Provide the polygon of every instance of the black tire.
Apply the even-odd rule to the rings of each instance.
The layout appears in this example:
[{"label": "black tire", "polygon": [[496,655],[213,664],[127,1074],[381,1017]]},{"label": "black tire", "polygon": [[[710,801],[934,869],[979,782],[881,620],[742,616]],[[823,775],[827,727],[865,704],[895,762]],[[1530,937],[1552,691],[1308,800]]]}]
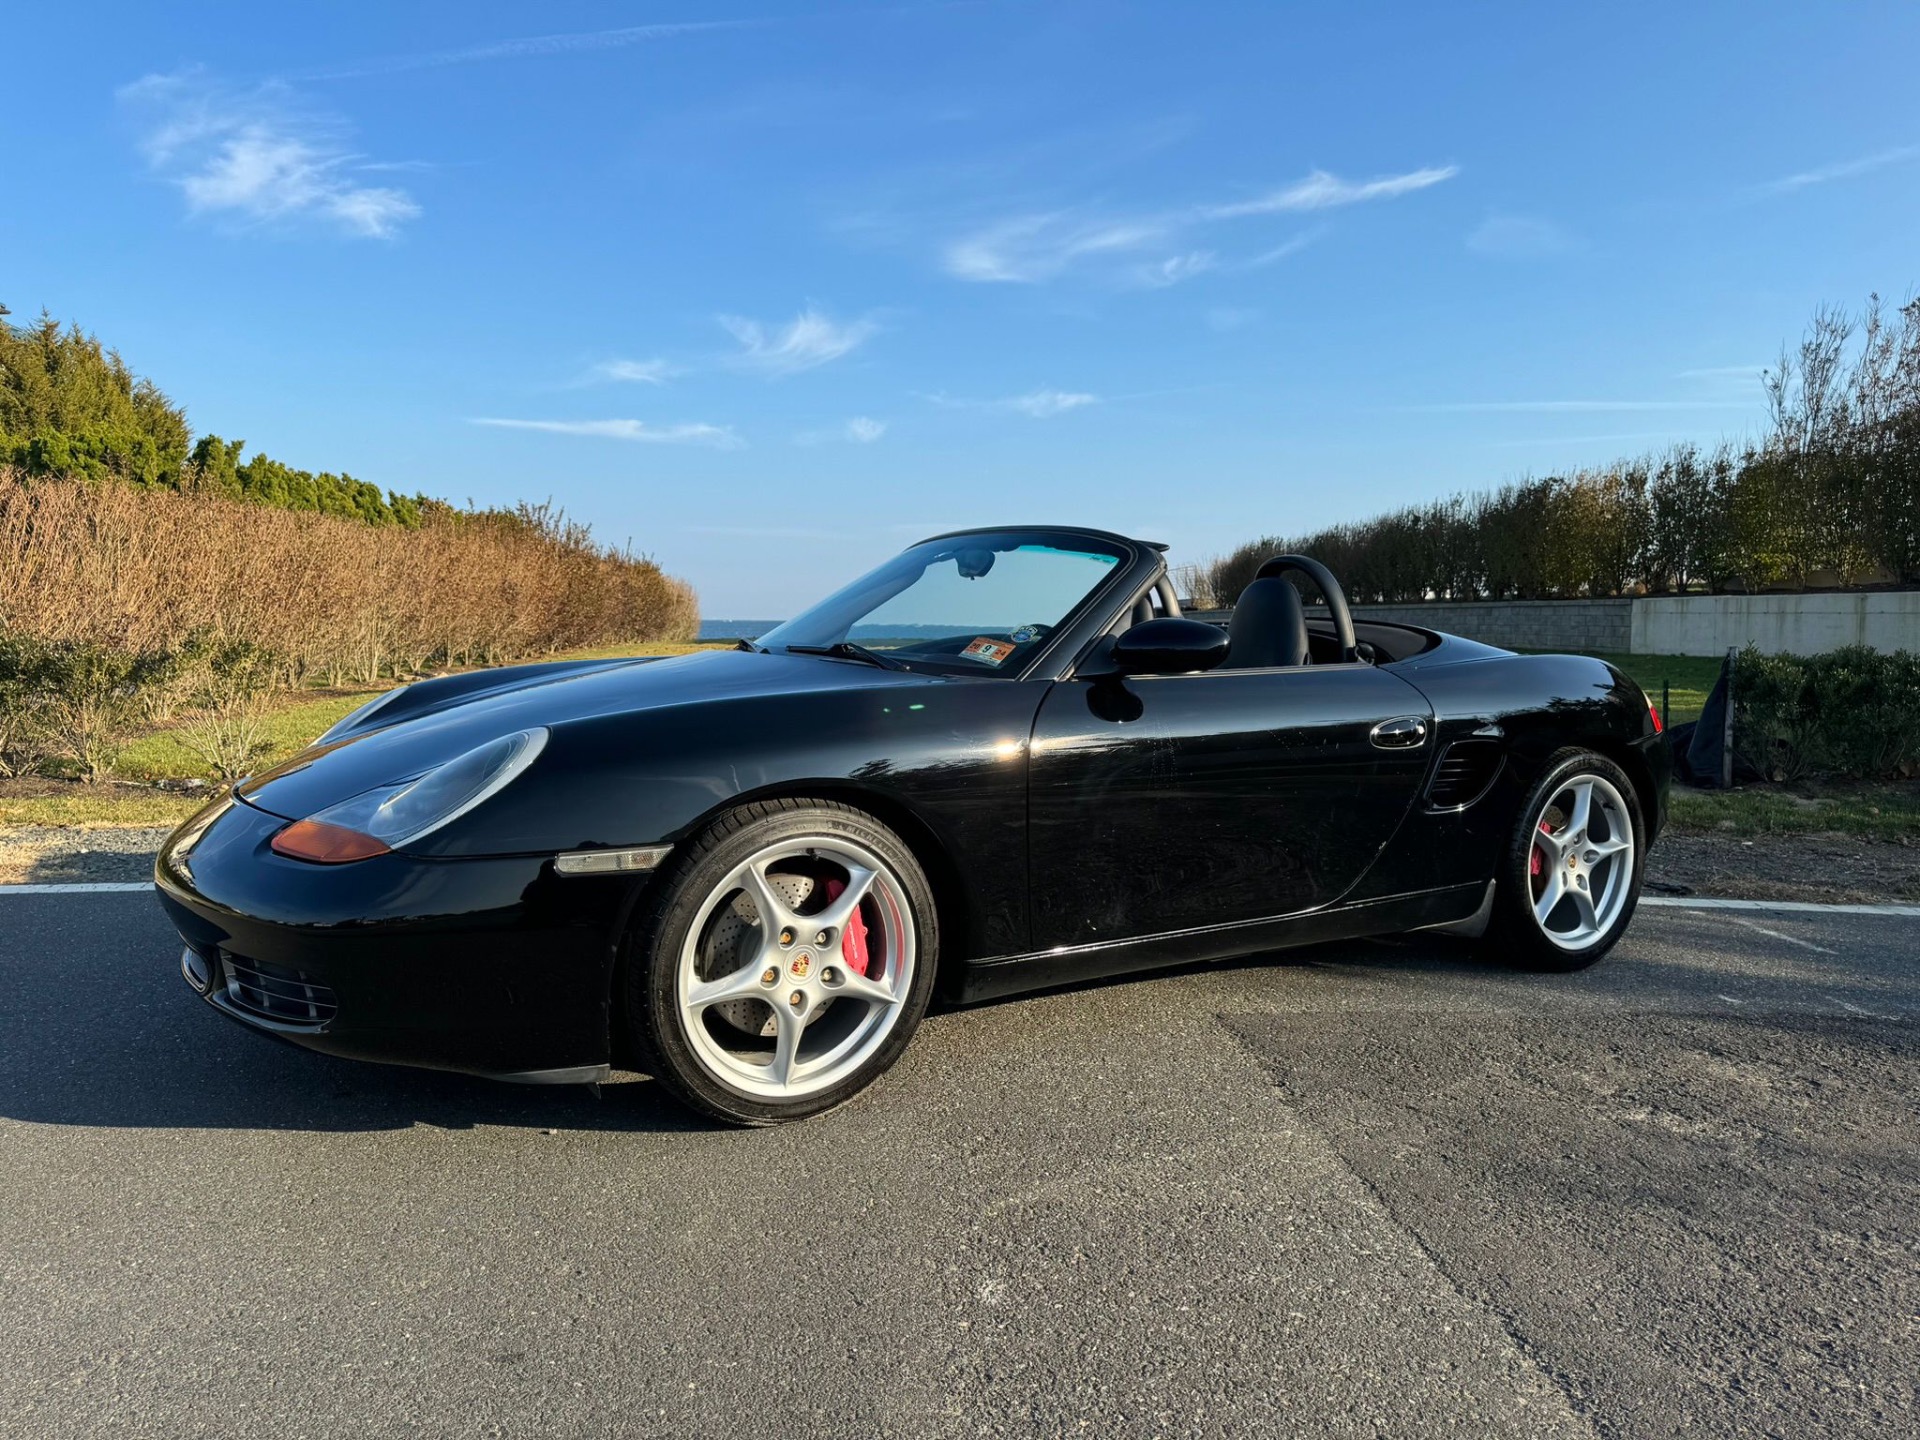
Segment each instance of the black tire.
[{"label": "black tire", "polygon": [[[884,1073],[904,1050],[930,1003],[938,961],[938,922],[932,891],[920,863],[905,842],[870,814],[836,801],[785,798],[746,804],[722,814],[700,833],[679,846],[638,907],[625,939],[616,1004],[621,1005],[641,1068],[686,1104],[714,1118],[745,1127],[776,1124],[820,1114],[846,1103]],[[679,988],[682,953],[705,908],[748,857],[787,841],[803,847],[808,838],[858,845],[885,863],[907,925],[912,925],[913,957],[905,995],[880,1043],[853,1071],[829,1087],[793,1098],[770,1098],[741,1091],[707,1061],[687,1026],[704,1022],[683,1012]],[[832,969],[832,956],[821,956],[822,971]]]},{"label": "black tire", "polygon": [[[1550,972],[1571,972],[1591,966],[1613,948],[1630,923],[1641,891],[1646,857],[1646,827],[1635,785],[1619,766],[1602,755],[1582,749],[1566,749],[1552,755],[1518,813],[1513,832],[1499,862],[1492,919],[1483,946],[1497,958],[1517,968]],[[1572,948],[1549,938],[1535,912],[1535,887],[1540,878],[1533,867],[1539,828],[1552,803],[1585,777],[1606,782],[1624,807],[1632,838],[1631,865],[1623,877],[1628,887],[1618,910],[1596,935]]]}]

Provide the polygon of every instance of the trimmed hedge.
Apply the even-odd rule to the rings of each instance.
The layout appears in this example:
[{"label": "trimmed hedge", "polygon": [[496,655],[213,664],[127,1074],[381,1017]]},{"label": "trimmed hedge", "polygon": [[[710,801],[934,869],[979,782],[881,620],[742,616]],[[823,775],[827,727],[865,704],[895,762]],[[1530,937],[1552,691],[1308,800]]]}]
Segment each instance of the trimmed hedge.
[{"label": "trimmed hedge", "polygon": [[1920,656],[1904,651],[1883,654],[1865,647],[1849,647],[1816,656],[1766,655],[1749,647],[1740,657],[1734,677],[1736,757],[1768,780],[1791,782],[1816,772],[1872,781],[1920,775]]}]

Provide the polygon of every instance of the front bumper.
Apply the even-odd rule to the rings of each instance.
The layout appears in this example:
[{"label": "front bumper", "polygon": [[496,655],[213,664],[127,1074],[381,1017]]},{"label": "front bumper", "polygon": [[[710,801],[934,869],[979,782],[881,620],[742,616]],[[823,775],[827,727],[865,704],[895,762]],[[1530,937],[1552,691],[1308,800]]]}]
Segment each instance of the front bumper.
[{"label": "front bumper", "polygon": [[177,831],[156,857],[155,878],[160,900],[184,942],[182,976],[213,1008],[250,1028],[325,1054],[540,1083],[584,1082],[605,1078],[612,1060],[611,987],[618,937],[636,882],[632,877],[558,877],[549,856],[440,860],[395,853],[345,866],[318,866],[275,855],[267,842],[287,821],[238,802],[221,801]]}]

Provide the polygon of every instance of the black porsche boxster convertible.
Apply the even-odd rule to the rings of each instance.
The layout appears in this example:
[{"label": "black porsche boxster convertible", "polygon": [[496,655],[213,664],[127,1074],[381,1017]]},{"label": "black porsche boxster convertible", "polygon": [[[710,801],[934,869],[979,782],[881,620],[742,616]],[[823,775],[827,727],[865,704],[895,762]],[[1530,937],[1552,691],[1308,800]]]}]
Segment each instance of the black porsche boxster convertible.
[{"label": "black porsche boxster convertible", "polygon": [[[1647,851],[1664,818],[1669,767],[1656,716],[1636,684],[1599,659],[1511,653],[1420,628],[1354,621],[1335,577],[1306,556],[1268,560],[1222,624],[1183,615],[1160,546],[1078,527],[1012,527],[931,538],[739,649],[666,658],[537,664],[430,679],[381,695],[285,764],[244,781],[177,830],[155,863],[159,895],[184,939],[183,975],[208,1004],[245,1025],[330,1054],[545,1083],[597,1082],[616,1064],[644,1070],[699,1110],[740,1124],[789,1120],[835,1107],[873,1082],[900,1054],[936,993],[961,1002],[1147,968],[1424,928],[1476,936],[1514,964],[1570,971],[1598,960],[1630,923]],[[1301,586],[1325,602],[1310,618]]]}]

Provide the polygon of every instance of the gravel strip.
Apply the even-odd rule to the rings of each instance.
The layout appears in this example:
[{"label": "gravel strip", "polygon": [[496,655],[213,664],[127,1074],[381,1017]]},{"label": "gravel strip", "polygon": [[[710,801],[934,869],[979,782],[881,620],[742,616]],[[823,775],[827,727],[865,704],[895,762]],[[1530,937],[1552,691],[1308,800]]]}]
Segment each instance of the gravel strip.
[{"label": "gravel strip", "polygon": [[24,826],[0,828],[0,884],[118,882],[141,881],[150,877],[155,853],[172,827],[115,827],[81,828]]}]

